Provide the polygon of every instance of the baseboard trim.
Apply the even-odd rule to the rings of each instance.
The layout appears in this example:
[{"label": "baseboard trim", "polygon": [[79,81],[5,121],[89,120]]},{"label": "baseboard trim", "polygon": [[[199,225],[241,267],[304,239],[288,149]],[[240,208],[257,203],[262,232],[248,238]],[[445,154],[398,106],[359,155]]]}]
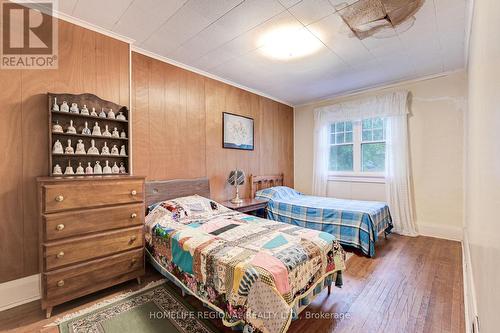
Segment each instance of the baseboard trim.
[{"label": "baseboard trim", "polygon": [[444,226],[425,224],[418,224],[418,230],[420,235],[450,240],[459,241],[463,241],[463,229],[460,227],[448,226]]},{"label": "baseboard trim", "polygon": [[0,311],[2,311],[27,303],[41,299],[40,284],[40,274],[30,276],[6,282],[0,284]]},{"label": "baseboard trim", "polygon": [[[470,251],[468,238],[467,234],[467,230],[464,230],[464,235],[462,243],[462,255],[463,273],[464,295],[465,328],[465,332],[468,333],[479,332],[479,328],[476,296],[472,271]],[[473,330],[473,326],[475,327],[475,331]]]}]

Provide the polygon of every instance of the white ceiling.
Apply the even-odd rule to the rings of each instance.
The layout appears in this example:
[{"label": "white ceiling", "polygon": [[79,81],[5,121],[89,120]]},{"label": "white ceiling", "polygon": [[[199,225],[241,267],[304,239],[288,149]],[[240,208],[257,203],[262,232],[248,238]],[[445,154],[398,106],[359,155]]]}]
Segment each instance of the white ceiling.
[{"label": "white ceiling", "polygon": [[[361,40],[349,34],[347,26],[335,10],[336,5],[357,0],[102,0],[59,0],[59,10],[63,13],[135,40],[135,46],[261,92],[292,105],[296,105],[333,95],[403,80],[416,78],[463,68],[465,61],[466,9],[470,0],[426,0],[423,6],[415,15],[416,21],[408,31],[397,27],[390,38],[379,38],[371,37]],[[259,51],[258,39],[263,33],[284,25],[295,26],[299,29],[306,29],[322,42],[320,50],[312,55],[298,59],[285,61],[267,58]]]}]

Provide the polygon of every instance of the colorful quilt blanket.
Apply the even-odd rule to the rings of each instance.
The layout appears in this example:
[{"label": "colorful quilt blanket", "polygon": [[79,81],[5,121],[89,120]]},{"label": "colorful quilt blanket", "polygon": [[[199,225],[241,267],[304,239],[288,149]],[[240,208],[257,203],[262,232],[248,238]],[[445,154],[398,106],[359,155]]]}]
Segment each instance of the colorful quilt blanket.
[{"label": "colorful quilt blanket", "polygon": [[215,202],[199,196],[190,196],[163,202],[149,208],[146,218],[146,237],[148,250],[156,261],[194,294],[224,314],[223,322],[229,326],[245,323],[257,331],[279,333],[286,331],[294,314],[294,308],[312,292],[319,293],[334,277],[336,285],[341,286],[341,273],[345,268],[345,253],[340,245],[331,234],[290,225],[243,214],[226,208]]},{"label": "colorful quilt blanket", "polygon": [[392,220],[388,205],[382,202],[347,200],[325,197],[308,196],[288,187],[280,186],[256,191],[256,199],[267,200],[267,217],[273,220],[311,229],[323,231],[335,236],[342,245],[351,246],[359,249],[368,256],[373,257],[375,253],[375,244],[381,231],[389,232],[393,227]]}]

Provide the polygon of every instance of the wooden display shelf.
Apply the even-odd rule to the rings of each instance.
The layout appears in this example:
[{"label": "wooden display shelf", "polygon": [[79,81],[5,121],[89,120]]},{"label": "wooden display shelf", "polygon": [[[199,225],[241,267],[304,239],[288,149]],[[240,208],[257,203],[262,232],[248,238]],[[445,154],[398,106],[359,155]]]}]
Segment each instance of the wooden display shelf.
[{"label": "wooden display shelf", "polygon": [[77,137],[93,139],[115,140],[122,140],[127,141],[128,139],[129,138],[113,137],[102,136],[92,135],[76,134],[68,133],[56,132],[52,132],[52,135],[56,135],[72,137]]},{"label": "wooden display shelf", "polygon": [[127,158],[130,156],[126,155],[125,156],[121,155],[103,155],[83,154],[68,154],[52,153],[53,156],[62,157],[81,157],[100,158],[104,158],[102,159],[109,158]]},{"label": "wooden display shelf", "polygon": [[[78,140],[82,140],[86,150],[90,147],[90,141],[95,139],[96,147],[100,152],[103,145],[106,141],[110,150],[113,145],[119,146],[125,146],[126,152],[130,152],[129,138],[130,130],[130,114],[127,107],[108,101],[104,100],[93,94],[60,94],[48,93],[48,104],[49,126],[48,130],[49,136],[49,175],[60,177],[83,177],[87,175],[53,175],[54,166],[58,164],[64,172],[68,164],[72,166],[75,172],[79,162],[85,167],[90,161],[92,168],[96,161],[110,160],[110,161],[123,164],[127,172],[119,175],[130,175],[130,155],[99,155],[77,154],[56,154],[52,152],[54,143],[59,140],[64,147],[64,140],[68,139],[71,140],[72,147],[76,150],[75,146]],[[116,116],[121,111],[127,120],[112,119],[97,116],[85,115],[69,112],[53,111],[54,98],[57,98],[57,103],[60,109],[64,100],[70,108],[72,103],[77,103],[79,110],[85,105],[89,110],[96,109],[96,113],[102,110],[107,113],[112,109]],[[107,136],[87,135],[81,134],[81,130],[85,127],[85,123],[90,124],[94,122],[98,122],[102,132],[107,127],[111,132],[115,127],[119,133],[125,132],[126,138]],[[77,133],[52,132],[52,125],[58,123],[65,131],[72,121]],[[92,130],[93,126],[88,126]]]},{"label": "wooden display shelf", "polygon": [[51,111],[52,114],[60,115],[69,117],[74,118],[80,118],[91,119],[97,121],[106,121],[124,123],[128,123],[128,120],[124,120],[109,118],[105,118],[97,116],[85,115],[75,113],[67,112],[55,111]]}]

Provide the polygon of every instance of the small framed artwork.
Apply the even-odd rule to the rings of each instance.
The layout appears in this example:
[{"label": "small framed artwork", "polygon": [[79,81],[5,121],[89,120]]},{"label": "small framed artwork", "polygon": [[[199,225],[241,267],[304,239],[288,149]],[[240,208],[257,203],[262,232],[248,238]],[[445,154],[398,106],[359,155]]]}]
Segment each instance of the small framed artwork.
[{"label": "small framed artwork", "polygon": [[247,150],[254,150],[254,120],[251,118],[239,115],[223,112],[223,148]]}]

